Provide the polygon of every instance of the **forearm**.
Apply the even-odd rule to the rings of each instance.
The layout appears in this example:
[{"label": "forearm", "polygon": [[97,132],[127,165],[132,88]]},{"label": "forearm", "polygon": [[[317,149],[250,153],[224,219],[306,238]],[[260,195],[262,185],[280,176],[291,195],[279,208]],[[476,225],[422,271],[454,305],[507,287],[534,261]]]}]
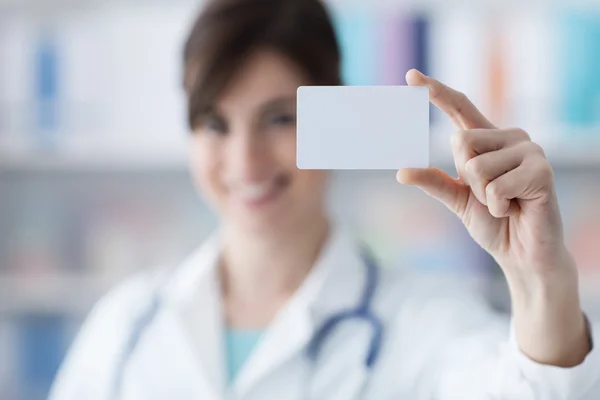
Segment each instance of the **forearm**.
[{"label": "forearm", "polygon": [[513,268],[509,266],[504,268],[511,295],[514,328],[517,341],[522,352],[537,363],[566,367],[570,367],[580,364],[589,352],[591,345],[585,319],[580,304],[577,273],[574,262],[569,253],[565,251],[565,256],[556,267],[547,268],[545,274],[523,274],[528,268]]}]

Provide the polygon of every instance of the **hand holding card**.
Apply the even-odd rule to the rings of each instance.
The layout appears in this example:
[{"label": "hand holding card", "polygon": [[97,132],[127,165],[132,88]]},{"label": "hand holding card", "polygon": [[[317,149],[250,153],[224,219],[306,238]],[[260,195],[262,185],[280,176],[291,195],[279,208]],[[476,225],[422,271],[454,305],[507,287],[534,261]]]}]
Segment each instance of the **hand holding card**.
[{"label": "hand holding card", "polygon": [[503,270],[510,289],[515,334],[520,350],[531,359],[539,363],[563,367],[570,367],[581,364],[591,349],[591,336],[579,304],[577,268],[565,244],[552,169],[541,147],[533,142],[525,131],[518,128],[498,129],[473,105],[465,95],[415,70],[410,70],[406,81],[411,85],[429,88],[430,101],[451,118],[458,130],[452,138],[452,147],[458,178],[453,178],[436,168],[399,169],[397,176],[399,182],[414,185],[443,203],[459,217],[475,241],[491,254]]}]

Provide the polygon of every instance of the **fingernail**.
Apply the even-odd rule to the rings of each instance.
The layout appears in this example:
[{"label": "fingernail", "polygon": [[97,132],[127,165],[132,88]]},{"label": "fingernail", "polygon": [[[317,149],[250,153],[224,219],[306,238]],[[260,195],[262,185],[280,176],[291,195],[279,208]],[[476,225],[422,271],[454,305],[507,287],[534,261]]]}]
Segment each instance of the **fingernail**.
[{"label": "fingernail", "polygon": [[408,82],[412,80],[413,79],[408,79],[409,75],[411,75],[411,71],[413,71],[415,72],[417,76],[416,79],[420,80],[424,78],[425,76],[422,72],[414,68],[413,68],[406,72],[405,78],[408,84],[411,84]]}]

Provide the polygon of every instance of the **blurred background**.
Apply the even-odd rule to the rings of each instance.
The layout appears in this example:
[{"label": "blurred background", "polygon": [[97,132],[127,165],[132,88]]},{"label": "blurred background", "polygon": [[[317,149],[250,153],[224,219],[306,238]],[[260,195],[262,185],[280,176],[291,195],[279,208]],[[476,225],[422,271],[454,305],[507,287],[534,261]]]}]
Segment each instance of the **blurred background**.
[{"label": "blurred background", "polygon": [[[144,268],[177,263],[215,228],[216,219],[195,192],[187,172],[185,106],[180,82],[182,41],[202,1],[167,0],[137,1],[0,0],[0,400],[44,399],[56,371],[81,322],[96,300],[120,279]],[[569,246],[578,260],[584,306],[592,320],[600,321],[600,73],[600,6],[584,1],[535,2],[526,6],[516,1],[445,2],[400,0],[330,1],[344,55],[344,76],[348,85],[404,85],[404,73],[413,66],[466,93],[498,126],[521,126],[544,148],[554,167]],[[415,189],[397,186],[394,171],[354,172],[336,173],[331,195],[331,211],[370,243],[387,265],[415,272],[477,282],[487,301],[501,313],[508,312],[508,296],[498,266],[472,242],[458,220],[445,209]],[[432,108],[431,125],[432,164],[453,173],[449,139],[454,129],[446,119]]]}]

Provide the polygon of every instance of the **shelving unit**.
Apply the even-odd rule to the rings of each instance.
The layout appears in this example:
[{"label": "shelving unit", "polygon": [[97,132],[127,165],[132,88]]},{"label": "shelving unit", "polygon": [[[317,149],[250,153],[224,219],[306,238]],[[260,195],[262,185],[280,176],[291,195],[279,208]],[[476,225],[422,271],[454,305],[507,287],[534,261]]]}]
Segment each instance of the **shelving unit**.
[{"label": "shelving unit", "polygon": [[165,155],[153,153],[145,154],[138,152],[126,156],[103,153],[89,154],[84,157],[80,156],[62,156],[58,155],[38,156],[33,154],[24,156],[12,156],[8,155],[4,157],[0,154],[0,173],[25,173],[29,174],[48,173],[75,173],[121,171],[156,172],[173,171],[187,171],[188,165],[186,154],[177,154]]},{"label": "shelving unit", "polygon": [[117,281],[116,277],[104,274],[85,272],[73,272],[55,271],[50,274],[27,275],[12,273],[0,273],[0,316],[27,314],[34,313],[38,314],[53,313],[76,315],[84,315],[98,298]]}]

